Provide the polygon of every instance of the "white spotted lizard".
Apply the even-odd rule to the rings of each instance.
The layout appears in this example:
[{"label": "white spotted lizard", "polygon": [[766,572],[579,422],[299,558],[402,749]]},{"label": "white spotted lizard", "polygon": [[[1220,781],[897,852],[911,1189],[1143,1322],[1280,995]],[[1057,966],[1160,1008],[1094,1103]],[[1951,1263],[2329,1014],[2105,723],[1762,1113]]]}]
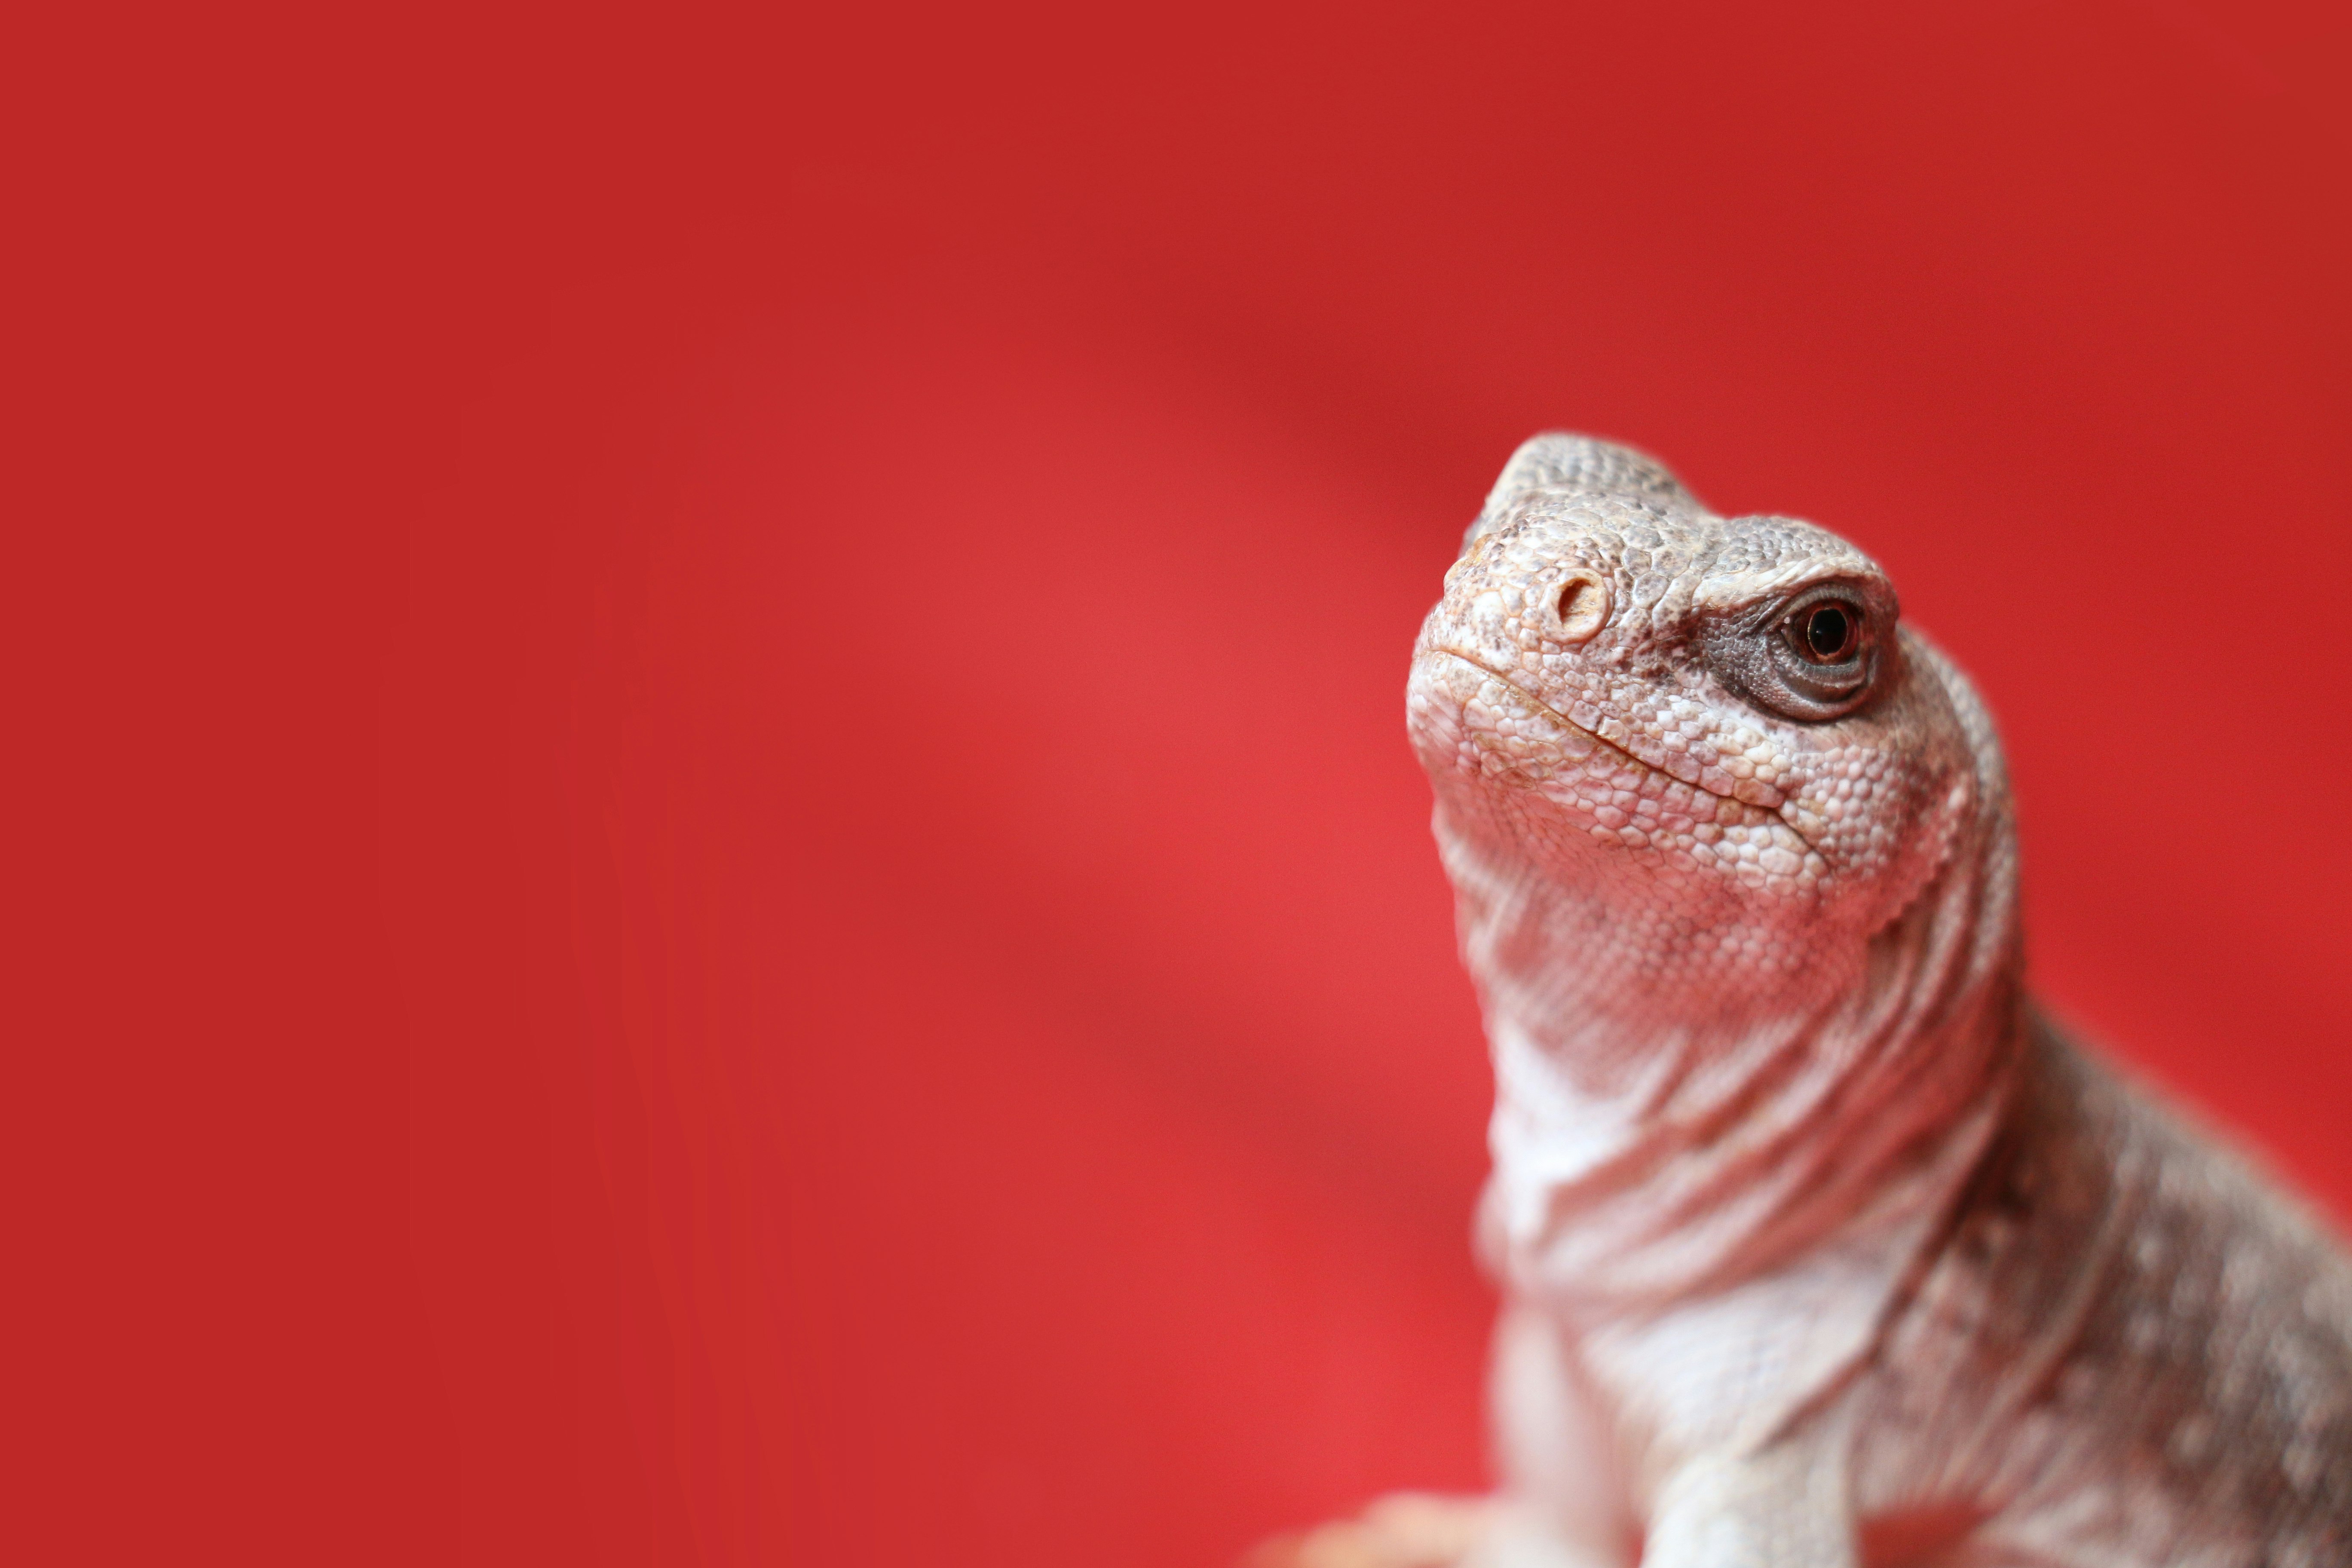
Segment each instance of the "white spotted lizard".
[{"label": "white spotted lizard", "polygon": [[1493,490],[1413,649],[1409,731],[1435,790],[1435,834],[1457,894],[1462,950],[1483,1004],[1497,1085],[1481,1244],[1506,1295],[1491,1387],[1502,1490],[1476,1505],[1407,1496],[1261,1554],[1310,1568],[1452,1563],[1469,1568],[2337,1568],[2352,1561],[2352,1268],[2324,1227],[2234,1155],[2057,1037],[2022,993],[2011,805],[1993,727],[1965,678],[1899,616],[1894,587],[1873,562],[1823,529],[1780,516],[1713,516],[1656,462],[1619,446],[1554,433],[1523,445]]}]

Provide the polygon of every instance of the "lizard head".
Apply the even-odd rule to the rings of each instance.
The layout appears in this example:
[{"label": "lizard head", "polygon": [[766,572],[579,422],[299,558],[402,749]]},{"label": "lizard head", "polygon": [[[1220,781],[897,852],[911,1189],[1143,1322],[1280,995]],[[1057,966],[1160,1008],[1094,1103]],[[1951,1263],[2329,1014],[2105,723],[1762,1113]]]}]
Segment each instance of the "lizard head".
[{"label": "lizard head", "polygon": [[1587,438],[1549,434],[1522,446],[1494,490],[1417,641],[1409,689],[1410,731],[1437,794],[1438,828],[1471,931],[1497,902],[1540,907],[1543,945],[1591,977],[1587,1001],[1622,1000],[1650,1016],[1816,991],[1854,973],[1871,940],[1915,901],[1985,816],[2006,808],[1990,724],[1958,673],[1901,621],[1895,589],[1871,559],[1819,526],[1781,517],[1716,517],[1648,458]]}]

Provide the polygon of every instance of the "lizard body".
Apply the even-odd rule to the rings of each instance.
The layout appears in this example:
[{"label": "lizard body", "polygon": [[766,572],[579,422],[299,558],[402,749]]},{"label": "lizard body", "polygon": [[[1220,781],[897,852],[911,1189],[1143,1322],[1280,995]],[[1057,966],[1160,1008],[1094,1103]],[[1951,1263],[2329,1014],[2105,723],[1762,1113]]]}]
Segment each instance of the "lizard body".
[{"label": "lizard body", "polygon": [[1424,1551],[1378,1521],[1320,1542],[1327,1561],[1463,1561],[1481,1568],[1890,1568],[1897,1563],[1958,1568],[2316,1568],[2352,1562],[2352,1268],[2320,1226],[2231,1154],[2055,1036],[2022,994],[2010,794],[1993,727],[1966,679],[1900,617],[1892,585],[1868,558],[1817,526],[1780,517],[1716,517],[1645,456],[1583,437],[1548,434],[1520,447],[1487,500],[1415,646],[1407,703],[1498,1082],[1480,1240],[1506,1294],[1492,1387],[1503,1495]]}]

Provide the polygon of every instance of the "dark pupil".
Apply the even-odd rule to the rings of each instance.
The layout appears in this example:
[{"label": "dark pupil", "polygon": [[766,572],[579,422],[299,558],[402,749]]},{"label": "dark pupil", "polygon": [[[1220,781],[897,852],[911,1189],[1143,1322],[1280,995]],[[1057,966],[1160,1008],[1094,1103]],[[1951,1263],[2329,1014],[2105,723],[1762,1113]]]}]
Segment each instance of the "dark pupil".
[{"label": "dark pupil", "polygon": [[1852,634],[1852,621],[1846,611],[1833,606],[1823,606],[1814,610],[1806,619],[1805,635],[1809,648],[1818,658],[1825,661],[1835,661],[1847,651]]}]

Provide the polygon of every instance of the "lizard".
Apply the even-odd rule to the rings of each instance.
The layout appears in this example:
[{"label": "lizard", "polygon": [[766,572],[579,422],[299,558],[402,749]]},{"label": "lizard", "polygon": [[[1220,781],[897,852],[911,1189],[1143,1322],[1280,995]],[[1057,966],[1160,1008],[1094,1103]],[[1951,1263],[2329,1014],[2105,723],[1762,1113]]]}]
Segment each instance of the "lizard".
[{"label": "lizard", "polygon": [[2352,1562],[2352,1267],[2327,1226],[2242,1155],[2062,1036],[2024,990],[2012,802],[1994,724],[1969,680],[1901,613],[1886,574],[1841,537],[1787,516],[1713,514],[1660,463],[1625,446],[1553,432],[1525,442],[1495,483],[1413,647],[1406,707],[1496,1079],[1479,1251],[1503,1292],[1488,1392],[1500,1488],[1483,1502],[1404,1495],[1259,1557],[1308,1567],[1642,1568],[2321,1568]]}]

